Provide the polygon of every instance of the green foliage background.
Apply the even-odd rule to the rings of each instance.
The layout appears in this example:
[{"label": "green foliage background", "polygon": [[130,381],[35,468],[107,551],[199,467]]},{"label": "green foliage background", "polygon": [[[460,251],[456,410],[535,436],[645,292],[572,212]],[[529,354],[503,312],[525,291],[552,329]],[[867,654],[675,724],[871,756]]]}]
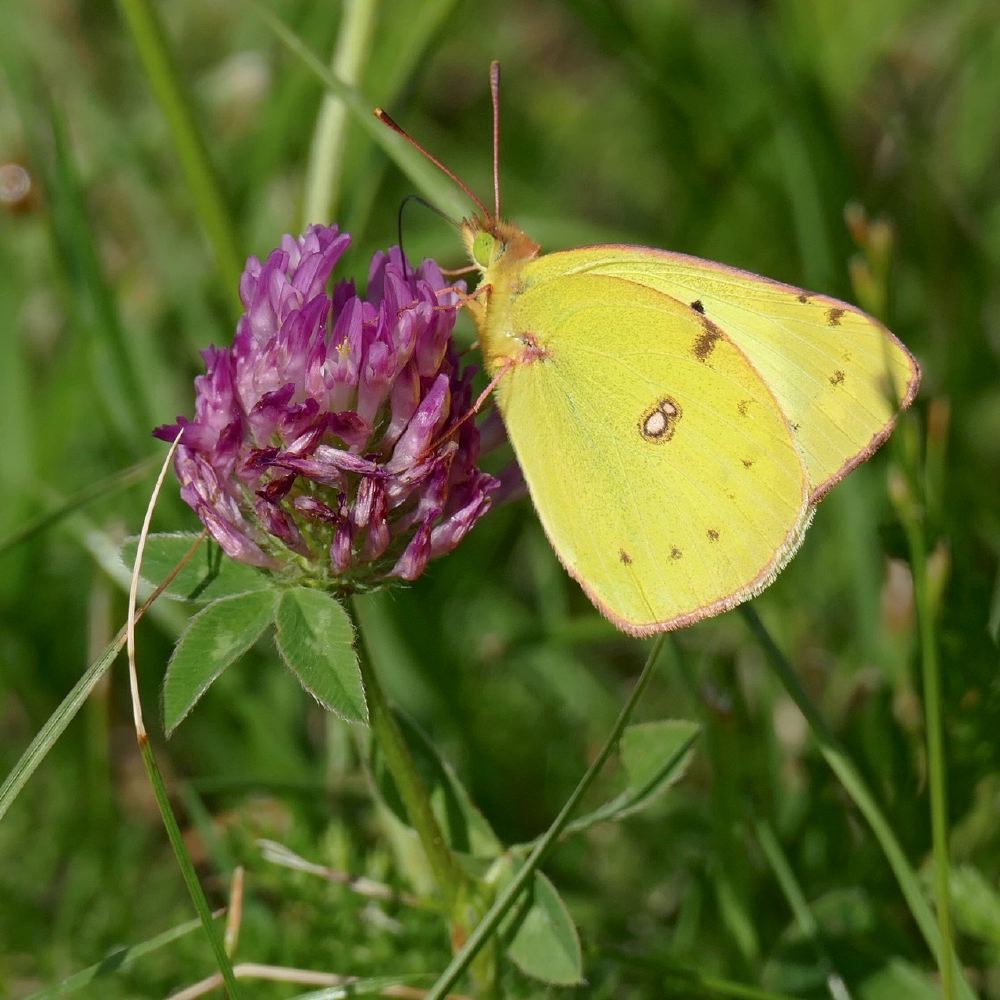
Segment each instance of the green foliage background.
[{"label": "green foliage background", "polygon": [[[856,200],[896,229],[888,323],[921,359],[925,383],[906,432],[824,501],[801,553],[757,606],[873,788],[913,864],[929,870],[930,833],[920,685],[904,535],[886,495],[886,471],[901,440],[919,442],[943,681],[958,952],[983,996],[1000,996],[1000,684],[998,678],[1000,511],[1000,17],[991,1],[548,0],[489,5],[451,0],[381,0],[359,86],[484,195],[490,190],[488,59],[505,68],[502,169],[506,213],[548,249],[611,240],[670,247],[852,299],[844,205]],[[15,0],[5,6],[0,83],[0,161],[27,167],[35,193],[0,216],[0,537],[160,448],[148,429],[190,410],[199,348],[229,340],[233,289],[220,277],[163,119],[116,7],[69,0]],[[825,764],[737,614],[680,633],[641,708],[643,718],[695,718],[705,728],[688,778],[653,810],[566,843],[546,866],[581,929],[588,980],[579,997],[825,996],[831,967],[859,998],[933,997],[933,965],[877,844]],[[526,500],[494,511],[461,548],[414,585],[369,600],[370,631],[390,693],[429,733],[502,839],[527,840],[546,828],[612,722],[646,649],[604,623],[558,566]],[[248,866],[247,903],[238,958],[362,975],[441,969],[448,952],[435,917],[396,905],[376,909],[348,891],[265,862],[254,838],[271,836],[312,860],[407,887],[426,888],[426,871],[372,803],[348,732],[328,721],[262,645],[220,680],[168,745],[152,731],[210,896],[221,904],[233,865]],[[0,825],[0,993],[20,998],[192,916],[136,753],[124,674],[117,669],[91,699]],[[304,170],[323,87],[245,3],[173,1],[161,13],[238,229],[240,254],[265,254],[284,232],[300,231]],[[0,568],[0,773],[5,773],[125,616],[117,544],[139,524],[152,476],[94,501],[2,553]],[[352,121],[337,219],[357,237],[342,273],[358,273],[373,250],[396,241],[396,206],[412,186]],[[91,997],[156,997],[213,971],[208,946],[195,933],[80,992]],[[141,677],[150,721],[157,717],[157,686],[184,613],[162,604],[140,629]],[[326,62],[338,32],[340,5],[284,1],[270,6]],[[461,249],[445,224],[416,208],[406,218],[407,252],[460,266]],[[818,938],[803,934],[774,859],[774,840],[818,925]],[[194,518],[169,489],[156,516],[160,530],[194,529]],[[543,995],[541,986],[512,975],[509,995]],[[248,996],[288,997],[295,989],[252,984]]]}]

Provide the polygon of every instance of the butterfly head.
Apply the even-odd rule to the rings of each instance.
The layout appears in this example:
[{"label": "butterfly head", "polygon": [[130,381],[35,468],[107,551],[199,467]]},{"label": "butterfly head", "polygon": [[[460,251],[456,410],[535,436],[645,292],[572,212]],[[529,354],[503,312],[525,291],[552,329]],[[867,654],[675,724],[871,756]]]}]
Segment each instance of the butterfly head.
[{"label": "butterfly head", "polygon": [[497,269],[505,269],[534,258],[539,254],[540,247],[520,229],[512,224],[490,218],[476,217],[463,221],[461,228],[463,239],[472,262],[484,275],[495,273]]}]

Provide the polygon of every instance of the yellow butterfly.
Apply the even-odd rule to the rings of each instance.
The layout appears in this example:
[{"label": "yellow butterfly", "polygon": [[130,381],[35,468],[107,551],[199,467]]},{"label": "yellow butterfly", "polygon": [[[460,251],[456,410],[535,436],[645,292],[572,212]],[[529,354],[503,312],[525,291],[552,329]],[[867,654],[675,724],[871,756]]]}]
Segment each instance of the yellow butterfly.
[{"label": "yellow butterfly", "polygon": [[637,246],[599,245],[546,254],[519,228],[501,219],[498,177],[499,70],[496,63],[490,68],[494,115],[494,211],[380,110],[375,113],[452,178],[475,203],[479,214],[460,224],[465,245],[483,280],[468,301],[507,431],[541,522],[558,557],[600,611],[625,632],[644,635],[684,626],[734,607],[767,587],[798,549],[817,503],[844,475],[871,456],[890,434],[896,415],[911,403],[920,382],[919,366],[901,342],[879,322],[848,303],[695,257]]}]

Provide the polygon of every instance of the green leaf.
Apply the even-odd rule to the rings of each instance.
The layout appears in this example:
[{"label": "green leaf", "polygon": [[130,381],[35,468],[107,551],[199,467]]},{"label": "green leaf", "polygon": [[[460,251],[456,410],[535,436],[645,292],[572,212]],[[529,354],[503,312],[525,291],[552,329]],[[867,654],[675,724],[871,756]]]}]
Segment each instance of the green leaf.
[{"label": "green leaf", "polygon": [[952,869],[950,880],[950,891],[953,911],[958,929],[970,936],[992,945],[994,949],[1000,949],[1000,895],[979,870],[969,865],[963,865]]},{"label": "green leaf", "polygon": [[912,1000],[941,1000],[940,988],[922,971],[900,958],[893,958],[878,972],[864,981],[859,988],[859,1000],[898,1000],[902,997]]},{"label": "green leaf", "polygon": [[223,598],[213,602],[192,617],[180,638],[168,665],[163,686],[163,712],[165,729],[169,737],[223,670],[249,649],[273,620],[277,596],[274,591],[266,590]]},{"label": "green leaf", "polygon": [[579,818],[568,825],[567,832],[580,832],[599,822],[618,820],[647,807],[683,776],[692,760],[692,746],[700,731],[700,724],[686,720],[660,720],[629,726],[623,734],[619,746],[619,751],[628,779],[628,786],[623,793],[592,812]]},{"label": "green leaf", "polygon": [[[228,558],[215,543],[206,541],[164,592],[164,596],[179,600],[186,600],[207,603],[222,597],[268,589],[272,585],[269,577],[263,571]],[[153,586],[157,585],[169,574],[198,538],[197,534],[180,532],[148,535],[144,550],[141,577]],[[123,545],[121,552],[122,562],[130,571],[133,567],[138,539],[130,536]]]},{"label": "green leaf", "polygon": [[346,610],[330,596],[317,590],[298,587],[282,592],[277,613],[277,644],[283,660],[305,688],[323,707],[348,721],[366,723],[368,716],[364,692],[354,644],[354,629]]},{"label": "green leaf", "polygon": [[691,748],[700,731],[700,724],[686,720],[663,720],[633,725],[624,732],[620,745],[621,758],[629,778],[628,803],[621,815],[643,808],[684,775],[692,757]]},{"label": "green leaf", "polygon": [[536,872],[530,895],[530,901],[518,923],[507,952],[509,956],[523,972],[544,982],[562,985],[573,985],[582,980],[582,960],[580,944],[576,929],[565,905],[551,881],[540,872]]},{"label": "green leaf", "polygon": [[[481,858],[493,858],[502,850],[502,846],[487,821],[476,807],[451,767],[439,757],[433,745],[415,722],[399,711],[393,712],[417,769],[430,797],[432,809],[448,845],[452,850]],[[372,740],[370,765],[376,788],[384,803],[403,824],[409,825],[407,813],[394,781],[376,744]]]}]

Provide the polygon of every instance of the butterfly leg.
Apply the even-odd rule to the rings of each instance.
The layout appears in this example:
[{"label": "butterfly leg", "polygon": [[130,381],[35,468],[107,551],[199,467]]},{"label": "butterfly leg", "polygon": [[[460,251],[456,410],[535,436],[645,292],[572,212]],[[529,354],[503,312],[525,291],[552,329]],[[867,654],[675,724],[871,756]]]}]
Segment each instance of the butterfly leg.
[{"label": "butterfly leg", "polygon": [[[460,306],[469,307],[477,321],[480,314],[485,310],[487,302],[482,300],[487,299],[492,290],[492,284],[481,284],[471,294],[456,286],[451,286],[437,290],[436,295],[453,294],[460,299]],[[455,308],[450,305],[442,305],[434,308],[441,310]]]},{"label": "butterfly leg", "polygon": [[425,451],[430,451],[438,447],[443,441],[454,433],[468,420],[476,415],[502,378],[508,374],[519,361],[515,358],[508,358],[481,393],[475,402],[466,413],[461,416],[447,431],[432,442]]}]

